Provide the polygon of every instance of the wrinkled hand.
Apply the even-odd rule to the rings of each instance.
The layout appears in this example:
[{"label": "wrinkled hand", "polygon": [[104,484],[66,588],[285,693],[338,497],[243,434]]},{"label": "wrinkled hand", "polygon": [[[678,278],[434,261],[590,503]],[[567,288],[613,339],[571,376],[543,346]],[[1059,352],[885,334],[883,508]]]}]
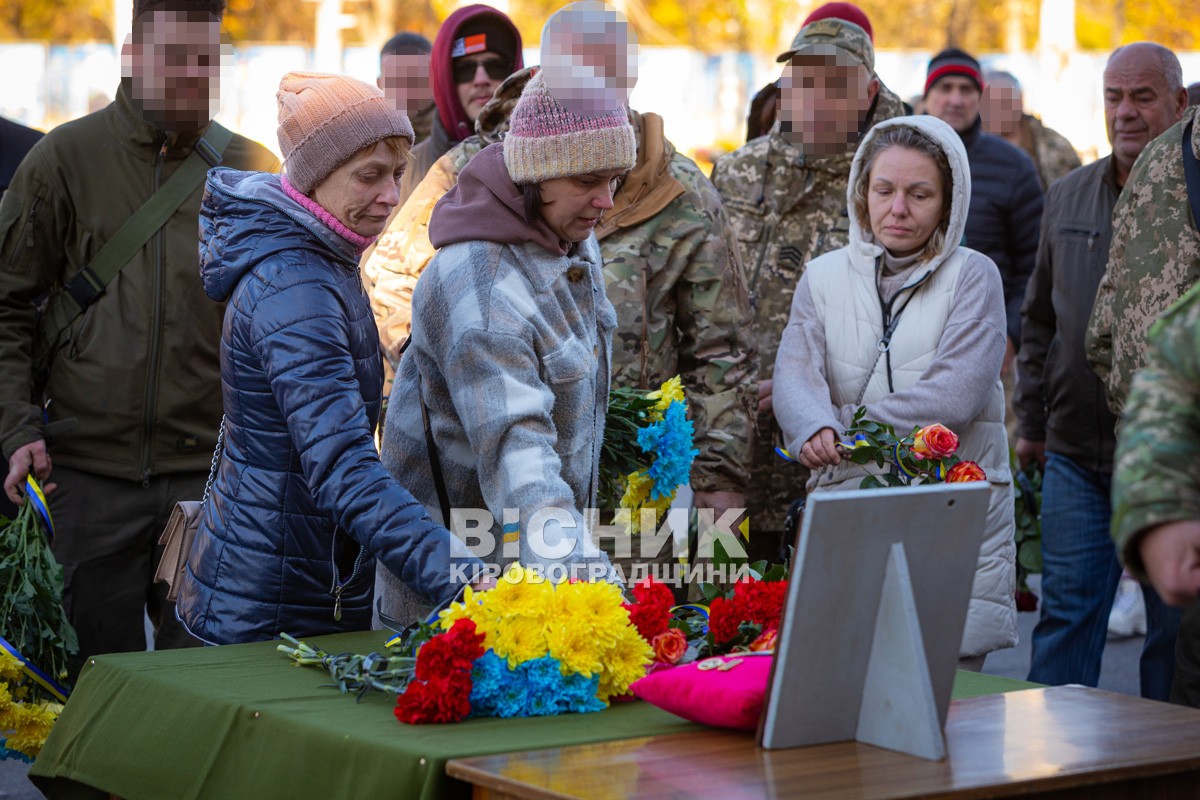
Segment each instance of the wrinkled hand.
[{"label": "wrinkled hand", "polygon": [[23,493],[18,489],[23,489],[27,476],[32,472],[37,479],[43,483],[43,490],[47,495],[56,488],[56,484],[45,483],[50,476],[52,469],[51,460],[44,440],[36,440],[16,450],[9,461],[9,471],[4,483],[4,491],[12,502],[19,505],[23,502]]},{"label": "wrinkled hand", "polygon": [[822,467],[841,463],[844,456],[837,448],[837,434],[833,429],[828,427],[820,430],[802,446],[799,456],[799,461],[812,471]]},{"label": "wrinkled hand", "polygon": [[1200,593],[1200,520],[1185,520],[1164,524],[1152,529],[1142,536],[1139,546],[1139,552],[1151,583],[1160,596],[1166,603],[1176,606],[1185,606],[1196,600]]},{"label": "wrinkled hand", "polygon": [[1021,438],[1018,438],[1015,447],[1015,453],[1017,457],[1019,466],[1024,469],[1031,463],[1036,461],[1040,467],[1044,468],[1046,459],[1045,454],[1045,441],[1034,441]]},{"label": "wrinkled hand", "polygon": [[773,380],[767,379],[759,382],[758,397],[758,415],[773,415],[773,402],[772,398],[773,392]]}]

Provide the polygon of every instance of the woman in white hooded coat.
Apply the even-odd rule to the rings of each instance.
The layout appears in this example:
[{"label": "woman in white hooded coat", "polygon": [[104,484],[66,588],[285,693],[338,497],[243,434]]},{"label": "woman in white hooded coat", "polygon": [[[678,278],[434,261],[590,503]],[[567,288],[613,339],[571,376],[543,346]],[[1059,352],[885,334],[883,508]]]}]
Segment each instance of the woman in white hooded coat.
[{"label": "woman in white hooded coat", "polygon": [[939,421],[960,435],[959,456],[979,463],[991,485],[991,499],[960,654],[961,666],[980,669],[986,653],[1016,644],[1014,517],[1002,388],[999,378],[1006,342],[1003,290],[998,268],[988,257],[961,245],[971,191],[969,167],[962,141],[950,126],[933,116],[895,118],[878,124],[864,138],[854,158],[849,181],[850,239],[848,246],[809,262],[799,283],[776,361],[774,406],[789,452],[812,470],[808,492],[856,490],[870,468],[844,461],[836,446],[858,406],[865,406],[867,418],[893,425],[899,432]]}]

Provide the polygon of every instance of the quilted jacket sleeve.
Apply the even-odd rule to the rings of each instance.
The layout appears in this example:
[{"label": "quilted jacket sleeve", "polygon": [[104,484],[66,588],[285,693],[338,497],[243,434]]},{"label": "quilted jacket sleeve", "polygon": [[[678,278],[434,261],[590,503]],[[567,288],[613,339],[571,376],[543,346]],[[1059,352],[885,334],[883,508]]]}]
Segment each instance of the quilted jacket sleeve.
[{"label": "quilted jacket sleeve", "polygon": [[300,269],[288,272],[290,282],[274,286],[264,294],[253,314],[253,336],[258,353],[269,380],[272,394],[284,418],[316,505],[410,587],[437,604],[454,596],[462,585],[454,581],[452,564],[464,564],[468,576],[481,565],[449,531],[433,522],[419,502],[385,470],[376,451],[350,348],[351,322],[334,281]]}]

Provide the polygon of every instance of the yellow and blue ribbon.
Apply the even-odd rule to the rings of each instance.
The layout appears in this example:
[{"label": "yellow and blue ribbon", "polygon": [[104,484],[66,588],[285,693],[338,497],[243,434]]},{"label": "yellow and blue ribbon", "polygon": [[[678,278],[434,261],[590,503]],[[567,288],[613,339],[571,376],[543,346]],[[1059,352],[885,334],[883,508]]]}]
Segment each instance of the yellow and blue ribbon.
[{"label": "yellow and blue ribbon", "polygon": [[47,500],[40,485],[33,476],[29,475],[26,479],[26,501],[30,502],[45,526],[48,541],[53,543],[54,528]]},{"label": "yellow and blue ribbon", "polygon": [[[844,450],[851,450],[870,445],[865,435],[860,433],[855,436],[854,439],[848,442],[844,441],[837,442],[837,445]],[[797,459],[791,456],[788,450],[780,447],[775,447],[774,450],[776,454],[785,460],[794,463],[799,463]]]},{"label": "yellow and blue ribbon", "polygon": [[919,471],[906,465],[903,460],[900,453],[900,446],[898,443],[893,449],[893,461],[897,468],[906,475],[911,478],[915,478],[920,474]]},{"label": "yellow and blue ribbon", "polygon": [[693,604],[689,603],[675,606],[670,609],[671,614],[681,610],[691,610],[697,612],[707,619],[709,616],[709,606],[701,604]]},{"label": "yellow and blue ribbon", "polygon": [[17,649],[1,636],[0,639],[0,647],[22,664],[22,669],[25,674],[62,703],[66,702],[69,694],[69,690],[53,678],[23,657]]}]

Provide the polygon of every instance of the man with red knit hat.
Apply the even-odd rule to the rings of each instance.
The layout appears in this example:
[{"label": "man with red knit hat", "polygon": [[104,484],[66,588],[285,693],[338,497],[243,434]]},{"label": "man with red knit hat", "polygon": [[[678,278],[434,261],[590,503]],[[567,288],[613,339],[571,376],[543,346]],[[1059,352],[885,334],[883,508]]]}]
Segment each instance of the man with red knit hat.
[{"label": "man with red knit hat", "polygon": [[474,120],[503,80],[514,72],[523,68],[521,34],[510,18],[490,5],[474,4],[458,9],[445,20],[434,41],[430,66],[430,78],[437,111],[429,137],[413,149],[400,187],[400,208],[435,161],[456,144],[474,133]]}]

